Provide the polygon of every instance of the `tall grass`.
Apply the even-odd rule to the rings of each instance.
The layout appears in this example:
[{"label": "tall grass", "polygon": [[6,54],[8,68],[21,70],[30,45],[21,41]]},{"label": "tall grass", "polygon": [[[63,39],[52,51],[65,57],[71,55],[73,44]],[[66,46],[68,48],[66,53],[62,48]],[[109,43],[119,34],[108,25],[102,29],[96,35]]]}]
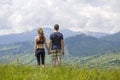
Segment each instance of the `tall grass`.
[{"label": "tall grass", "polygon": [[15,65],[0,65],[0,80],[120,80],[120,69],[106,69],[108,70],[103,69],[93,68],[94,69],[84,68],[79,68],[66,66],[58,67],[54,68],[49,66],[48,68],[48,66],[44,68],[37,66],[31,66]]}]

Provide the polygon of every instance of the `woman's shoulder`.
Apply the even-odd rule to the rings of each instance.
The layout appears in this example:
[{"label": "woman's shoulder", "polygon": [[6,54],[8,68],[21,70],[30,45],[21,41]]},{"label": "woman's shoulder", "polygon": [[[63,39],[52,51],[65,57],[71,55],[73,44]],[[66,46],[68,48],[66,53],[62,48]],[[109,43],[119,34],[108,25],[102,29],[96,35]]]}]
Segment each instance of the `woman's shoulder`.
[{"label": "woman's shoulder", "polygon": [[35,39],[38,39],[38,36],[36,36]]}]

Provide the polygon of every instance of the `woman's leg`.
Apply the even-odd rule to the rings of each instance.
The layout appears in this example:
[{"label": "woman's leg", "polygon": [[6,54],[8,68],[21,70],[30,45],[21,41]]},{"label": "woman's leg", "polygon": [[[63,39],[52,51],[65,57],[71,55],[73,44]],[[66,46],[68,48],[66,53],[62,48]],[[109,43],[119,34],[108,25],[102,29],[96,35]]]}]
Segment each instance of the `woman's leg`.
[{"label": "woman's leg", "polygon": [[45,53],[44,48],[41,53],[41,58],[42,64],[44,67],[45,63]]},{"label": "woman's leg", "polygon": [[40,65],[40,53],[37,53],[36,56],[37,60],[37,64]]}]

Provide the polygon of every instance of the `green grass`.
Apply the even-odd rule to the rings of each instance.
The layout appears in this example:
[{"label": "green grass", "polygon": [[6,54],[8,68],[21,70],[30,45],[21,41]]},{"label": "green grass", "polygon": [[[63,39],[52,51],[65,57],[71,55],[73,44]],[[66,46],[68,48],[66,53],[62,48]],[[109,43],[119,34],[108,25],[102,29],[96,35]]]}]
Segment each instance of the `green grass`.
[{"label": "green grass", "polygon": [[78,68],[70,66],[66,66],[58,67],[54,68],[50,66],[48,66],[44,68],[42,68],[38,66],[31,66],[15,65],[0,65],[0,80],[120,80],[120,69],[101,69],[95,68],[91,69],[87,68]]}]

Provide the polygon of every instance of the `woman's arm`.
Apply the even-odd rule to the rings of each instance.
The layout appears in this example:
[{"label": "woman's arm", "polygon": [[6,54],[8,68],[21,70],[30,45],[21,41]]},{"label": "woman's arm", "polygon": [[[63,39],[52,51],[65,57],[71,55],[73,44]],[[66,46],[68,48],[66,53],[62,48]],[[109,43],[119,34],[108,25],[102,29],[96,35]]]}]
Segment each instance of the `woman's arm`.
[{"label": "woman's arm", "polygon": [[49,49],[47,45],[46,38],[44,36],[45,46],[49,54]]},{"label": "woman's arm", "polygon": [[37,45],[36,43],[37,37],[35,37],[34,44],[34,54],[36,57],[36,53]]}]

